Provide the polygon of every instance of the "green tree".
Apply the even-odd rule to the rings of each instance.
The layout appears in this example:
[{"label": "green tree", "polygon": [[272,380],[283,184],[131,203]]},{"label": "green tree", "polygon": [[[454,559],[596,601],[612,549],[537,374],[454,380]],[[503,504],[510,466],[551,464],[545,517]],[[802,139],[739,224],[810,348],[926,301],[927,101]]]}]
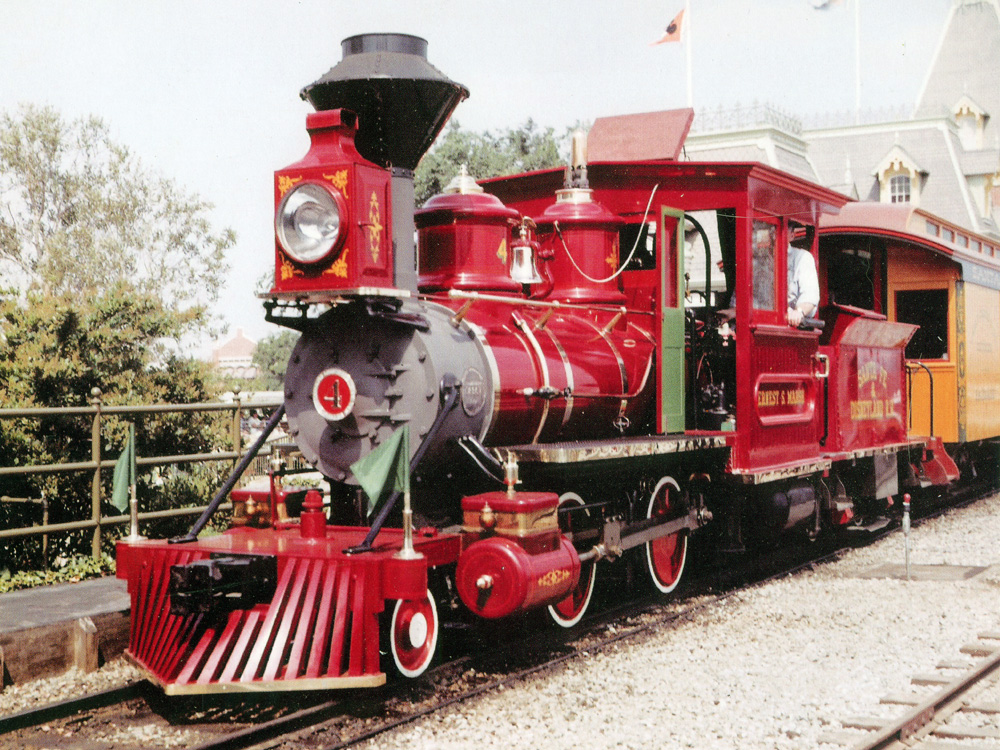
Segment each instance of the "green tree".
[{"label": "green tree", "polygon": [[504,130],[497,133],[486,131],[478,133],[461,129],[457,121],[452,121],[443,136],[423,158],[415,171],[415,198],[418,206],[443,190],[464,164],[475,179],[480,179],[559,166],[565,160],[560,156],[561,146],[568,138],[568,134],[561,139],[556,137],[552,128],[541,129],[530,119],[518,128]]},{"label": "green tree", "polygon": [[[155,403],[189,403],[210,400],[216,388],[208,364],[178,355],[162,342],[176,336],[182,324],[154,298],[121,284],[93,298],[81,299],[74,295],[46,296],[36,291],[0,298],[0,405],[57,407],[87,405],[94,388],[100,388],[104,405]],[[40,419],[4,420],[0,425],[0,466],[90,461],[91,451],[90,417],[57,415]],[[139,455],[183,455],[220,449],[227,445],[228,417],[215,414],[180,414],[138,416],[135,420]],[[4,493],[16,497],[49,497],[51,523],[79,520],[90,516],[90,477],[84,474],[61,473],[4,478]],[[143,511],[204,502],[222,469],[194,463],[163,481],[144,471],[140,479]],[[103,456],[117,457],[127,436],[127,418],[104,416]],[[24,567],[31,558],[32,546],[11,544],[0,547],[0,566]],[[90,533],[58,535],[53,542],[57,553],[88,552]],[[0,503],[0,528],[23,524],[32,509]]]},{"label": "green tree", "polygon": [[[226,271],[223,254],[236,241],[232,230],[215,231],[209,220],[210,204],[142,166],[138,159],[111,138],[109,128],[94,116],[67,122],[51,108],[25,105],[15,113],[0,113],[0,277],[9,288],[0,298],[0,407],[86,406],[94,388],[101,388],[103,404],[185,403],[210,400],[217,390],[208,366],[181,355],[178,343],[184,335],[204,331]],[[0,425],[0,466],[90,461],[91,446],[90,417],[57,416],[38,419],[4,420]],[[137,417],[137,444],[141,455],[183,455],[207,452],[227,446],[227,417],[214,413]],[[49,498],[52,523],[90,517],[90,480],[85,475],[60,473],[4,479],[3,495]],[[145,471],[139,479],[143,510],[203,502],[218,483],[219,467],[192,463],[160,477]],[[104,417],[102,453],[108,458],[120,453],[127,430],[125,420]],[[31,542],[0,546],[0,567],[30,564]],[[88,532],[54,536],[55,553],[89,552]],[[0,504],[0,527],[24,524],[25,507]]]},{"label": "green tree", "polygon": [[255,380],[255,386],[263,390],[281,390],[283,386],[284,376],[291,353],[300,336],[298,332],[286,329],[277,333],[268,335],[258,342],[253,355],[253,363],[257,370],[257,376]]},{"label": "green tree", "polygon": [[154,296],[188,328],[204,324],[227,271],[223,253],[236,242],[233,231],[214,232],[207,216],[212,205],[178,187],[174,182],[145,170],[128,149],[114,141],[105,122],[94,116],[67,122],[52,108],[23,104],[15,114],[0,114],[0,268],[21,289],[35,289],[51,295],[69,293],[83,297],[125,281],[140,293]]}]

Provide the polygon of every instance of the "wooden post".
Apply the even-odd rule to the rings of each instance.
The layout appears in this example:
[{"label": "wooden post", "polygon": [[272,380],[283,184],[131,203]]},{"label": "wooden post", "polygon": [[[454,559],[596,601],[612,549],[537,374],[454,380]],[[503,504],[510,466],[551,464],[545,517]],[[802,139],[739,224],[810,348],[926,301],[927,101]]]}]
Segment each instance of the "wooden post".
[{"label": "wooden post", "polygon": [[72,629],[72,663],[76,668],[85,673],[90,673],[96,671],[98,667],[98,644],[97,629],[91,617],[83,617],[76,621]]}]

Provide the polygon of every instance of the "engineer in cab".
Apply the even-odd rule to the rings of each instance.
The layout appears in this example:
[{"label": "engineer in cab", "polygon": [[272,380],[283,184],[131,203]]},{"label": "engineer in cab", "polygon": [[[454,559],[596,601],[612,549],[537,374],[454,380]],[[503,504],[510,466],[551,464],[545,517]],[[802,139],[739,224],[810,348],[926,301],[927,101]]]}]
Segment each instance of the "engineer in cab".
[{"label": "engineer in cab", "polygon": [[787,272],[787,314],[788,324],[793,327],[798,327],[806,317],[814,317],[818,307],[820,296],[818,277],[814,258],[808,250],[796,247],[790,243],[788,247]]}]

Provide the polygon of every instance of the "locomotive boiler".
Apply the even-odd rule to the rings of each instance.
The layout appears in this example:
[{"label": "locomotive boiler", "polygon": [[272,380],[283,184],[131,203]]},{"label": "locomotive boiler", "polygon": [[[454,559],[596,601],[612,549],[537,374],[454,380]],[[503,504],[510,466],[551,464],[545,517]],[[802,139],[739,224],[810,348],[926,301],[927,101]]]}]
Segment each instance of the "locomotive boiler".
[{"label": "locomotive boiler", "polygon": [[[301,93],[318,110],[305,117],[310,144],[304,158],[274,173],[274,286],[263,299],[268,319],[301,333],[287,366],[283,404],[267,427],[286,417],[301,456],[324,478],[323,492],[298,487],[276,467],[267,486],[235,488],[237,471],[188,535],[172,540],[121,541],[117,573],[130,584],[133,625],[128,653],[169,694],[378,686],[390,671],[413,678],[427,670],[437,652],[442,618],[497,619],[540,610],[563,628],[577,624],[589,607],[599,569],[620,564],[666,595],[680,584],[694,532],[720,550],[738,554],[754,544],[882,523],[895,493],[931,465],[941,485],[958,475],[943,449],[909,432],[904,349],[916,326],[889,320],[880,312],[838,303],[824,288],[822,320],[791,327],[785,308],[787,248],[794,241],[817,257],[819,221],[847,204],[846,197],[760,164],[681,162],[678,150],[650,152],[626,116],[593,131],[612,134],[589,145],[577,138],[569,167],[478,182],[464,171],[419,209],[414,206],[413,170],[467,90],[427,63],[425,40],[396,33],[347,38],[341,62]],[[707,268],[720,266],[725,288],[690,289],[686,244],[697,233]],[[235,524],[218,537],[198,537],[210,513],[231,493]],[[370,490],[371,465],[387,480]]]}]

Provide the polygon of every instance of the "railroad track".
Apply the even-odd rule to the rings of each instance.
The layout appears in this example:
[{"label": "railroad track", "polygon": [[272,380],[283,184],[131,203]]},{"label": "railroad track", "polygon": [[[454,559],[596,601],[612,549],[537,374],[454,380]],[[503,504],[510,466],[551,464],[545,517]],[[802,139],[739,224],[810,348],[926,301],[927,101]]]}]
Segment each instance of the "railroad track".
[{"label": "railroad track", "polygon": [[831,733],[822,739],[832,744],[848,745],[856,750],[915,750],[947,747],[951,750],[959,750],[964,746],[983,749],[985,740],[1000,741],[1000,730],[996,717],[1000,716],[1000,695],[994,700],[978,700],[985,690],[995,689],[1000,678],[1000,632],[979,633],[979,640],[961,648],[964,659],[940,662],[935,673],[912,677],[913,692],[886,696],[880,701],[884,705],[902,705],[908,708],[896,718],[869,717],[841,719],[842,731]]},{"label": "railroad track", "polygon": [[0,717],[0,747],[92,748],[109,747],[167,747],[199,745],[225,747],[244,747],[294,730],[313,718],[318,706],[295,710],[280,700],[260,702],[251,696],[246,700],[235,701],[226,697],[207,708],[194,701],[170,701],[148,682],[138,681],[109,689],[49,704]]},{"label": "railroad track", "polygon": [[[166,699],[145,682],[0,718],[0,746],[27,746],[44,733],[45,747],[100,747],[110,725],[123,720],[135,734],[134,744],[149,747],[183,746],[204,750],[235,750],[265,743],[272,748],[291,748],[307,737],[309,747],[346,748],[486,692],[539,675],[583,654],[607,649],[625,640],[635,640],[710,608],[744,588],[788,575],[839,556],[844,549],[813,546],[791,555],[787,547],[755,558],[753,579],[720,587],[717,572],[706,564],[688,584],[686,597],[665,601],[652,597],[600,609],[571,631],[532,628],[525,622],[522,638],[512,639],[511,623],[504,623],[505,642],[480,628],[452,631],[452,642],[459,642],[454,655],[417,682],[400,682],[359,693],[336,693],[334,700],[312,699],[304,696],[268,698],[255,696]],[[141,739],[164,736],[163,744]],[[507,646],[498,650],[496,643],[507,642]],[[886,730],[884,719],[877,729]]]}]

